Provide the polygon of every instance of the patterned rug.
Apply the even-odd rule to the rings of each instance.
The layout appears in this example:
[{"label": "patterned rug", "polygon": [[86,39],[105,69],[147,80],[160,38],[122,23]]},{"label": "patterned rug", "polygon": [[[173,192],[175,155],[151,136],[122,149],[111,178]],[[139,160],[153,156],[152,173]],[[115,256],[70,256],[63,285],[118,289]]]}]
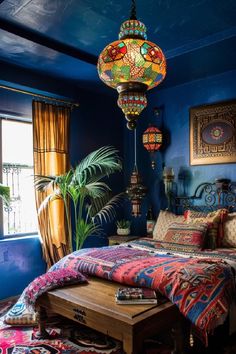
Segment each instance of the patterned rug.
[{"label": "patterned rug", "polygon": [[[122,345],[120,342],[93,330],[83,327],[78,324],[61,317],[50,317],[48,324],[47,331],[50,335],[50,339],[42,340],[37,340],[37,328],[22,326],[10,326],[3,323],[4,315],[12,306],[15,302],[9,301],[0,303],[0,354],[75,354],[79,353],[86,354],[94,354],[98,353],[103,354],[123,354]],[[144,350],[144,354],[171,354],[171,347],[157,341],[148,341],[146,344],[146,349]]]},{"label": "patterned rug", "polygon": [[[0,354],[82,354],[124,354],[121,343],[111,338],[93,330],[88,329],[64,318],[52,316],[48,322],[47,330],[50,335],[50,339],[42,340],[37,339],[37,327],[15,326],[9,326],[3,323],[4,315],[12,306],[15,302],[8,301],[0,303]],[[220,329],[215,335],[210,338],[209,348],[205,348],[199,343],[195,342],[195,346],[189,349],[188,354],[236,354],[236,334],[228,338],[223,329]],[[172,347],[170,344],[170,336],[168,334],[161,337],[159,336],[146,341],[145,346],[143,350],[143,354],[171,354]]]},{"label": "patterned rug", "polygon": [[71,321],[66,321],[59,317],[51,317],[47,329],[51,339],[41,340],[37,340],[37,327],[15,326],[9,326],[4,324],[3,319],[5,314],[13,304],[13,302],[9,301],[4,303],[0,304],[0,354],[49,354],[66,354],[73,353],[93,354],[97,353],[104,354],[123,354],[122,347],[120,342],[94,331],[79,326]]}]

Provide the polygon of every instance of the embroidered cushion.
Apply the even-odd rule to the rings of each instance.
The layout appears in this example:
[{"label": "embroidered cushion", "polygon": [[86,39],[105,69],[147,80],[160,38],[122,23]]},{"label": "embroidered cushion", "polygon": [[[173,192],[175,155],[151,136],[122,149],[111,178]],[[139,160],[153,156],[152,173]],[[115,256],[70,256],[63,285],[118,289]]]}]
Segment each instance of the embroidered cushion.
[{"label": "embroidered cushion", "polygon": [[88,281],[84,275],[71,269],[59,269],[57,270],[48,272],[34,279],[25,289],[17,302],[8,312],[5,316],[4,321],[6,324],[15,325],[33,325],[37,322],[35,310],[35,303],[38,297],[47,291],[70,284],[83,283]]},{"label": "embroidered cushion", "polygon": [[222,241],[222,246],[227,247],[236,247],[236,212],[228,214],[227,220],[224,222],[223,227],[224,233],[224,237]]},{"label": "embroidered cushion", "polygon": [[172,223],[169,227],[164,237],[163,241],[164,247],[177,251],[189,251],[191,252],[199,250],[203,248],[205,236],[207,229],[208,225],[205,223],[202,224],[198,223]]},{"label": "embroidered cushion", "polygon": [[218,210],[206,213],[202,212],[199,212],[191,210],[187,210],[184,214],[185,219],[187,223],[208,223],[208,229],[205,246],[203,247],[213,249],[217,247],[221,247],[223,238],[223,224],[227,217],[228,213],[227,209],[218,209]]},{"label": "embroidered cushion", "polygon": [[36,325],[37,323],[37,319],[36,312],[28,307],[25,302],[24,297],[24,291],[18,300],[15,304],[6,314],[4,318],[4,323],[8,324],[9,325],[17,325],[17,326],[21,325],[25,326],[32,325]]},{"label": "embroidered cushion", "polygon": [[174,222],[183,222],[184,220],[183,215],[177,215],[169,211],[166,211],[160,210],[153,232],[153,239],[154,239],[158,241],[164,240],[163,239],[167,231],[169,226]]}]

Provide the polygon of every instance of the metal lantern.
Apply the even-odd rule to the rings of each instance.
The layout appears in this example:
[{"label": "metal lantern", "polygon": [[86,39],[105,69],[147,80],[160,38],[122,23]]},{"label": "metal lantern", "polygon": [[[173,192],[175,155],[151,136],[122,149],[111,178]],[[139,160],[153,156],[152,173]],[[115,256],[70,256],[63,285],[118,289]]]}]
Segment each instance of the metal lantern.
[{"label": "metal lantern", "polygon": [[126,126],[130,129],[135,129],[138,117],[147,104],[146,91],[155,87],[162,82],[166,74],[166,59],[161,49],[155,44],[147,40],[146,29],[145,25],[136,19],[136,11],[134,0],[132,2],[130,19],[121,24],[119,38],[120,39],[106,46],[99,56],[97,67],[100,79],[107,85],[117,90],[119,94],[118,105],[122,110],[128,122]]},{"label": "metal lantern", "polygon": [[156,127],[154,126],[149,126],[145,131],[143,134],[142,139],[143,145],[150,154],[151,156],[151,165],[153,170],[155,167],[155,162],[154,158],[155,156],[155,152],[159,150],[162,144],[163,138],[162,132]]},{"label": "metal lantern", "polygon": [[132,205],[132,215],[136,217],[141,215],[141,204],[142,200],[145,196],[147,191],[146,187],[142,185],[142,182],[141,177],[137,169],[137,166],[135,165],[134,169],[131,175],[130,181],[130,185],[127,188],[126,193],[127,193]]}]

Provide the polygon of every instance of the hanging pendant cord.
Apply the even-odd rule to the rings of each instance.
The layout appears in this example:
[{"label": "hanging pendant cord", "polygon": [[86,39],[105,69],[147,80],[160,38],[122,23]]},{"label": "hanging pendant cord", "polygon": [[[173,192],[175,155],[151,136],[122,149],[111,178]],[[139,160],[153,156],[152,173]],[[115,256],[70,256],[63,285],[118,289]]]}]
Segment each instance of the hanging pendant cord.
[{"label": "hanging pendant cord", "polygon": [[136,171],[137,169],[137,158],[136,143],[136,129],[134,129],[134,167]]},{"label": "hanging pendant cord", "polygon": [[136,7],[135,0],[131,0],[131,9],[130,16],[130,20],[137,20],[136,15]]}]

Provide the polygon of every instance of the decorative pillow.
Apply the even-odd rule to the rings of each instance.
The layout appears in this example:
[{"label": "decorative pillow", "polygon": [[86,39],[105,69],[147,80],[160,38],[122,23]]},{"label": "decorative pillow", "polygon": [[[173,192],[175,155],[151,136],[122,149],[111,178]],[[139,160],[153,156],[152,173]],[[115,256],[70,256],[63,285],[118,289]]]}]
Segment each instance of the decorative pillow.
[{"label": "decorative pillow", "polygon": [[82,283],[87,282],[86,277],[82,275],[82,274],[71,269],[59,269],[54,271],[48,272],[34,279],[25,289],[17,302],[13,307],[5,316],[4,322],[11,325],[34,325],[36,322],[35,303],[38,297],[49,290],[71,284]]},{"label": "decorative pillow", "polygon": [[204,243],[205,236],[208,226],[206,223],[201,224],[199,223],[172,223],[169,227],[164,237],[163,241],[164,247],[177,251],[188,251],[193,252],[198,250],[202,250]]},{"label": "decorative pillow", "polygon": [[222,246],[227,247],[236,247],[236,212],[228,214],[228,217],[226,221],[224,222],[223,227],[224,233],[224,237],[222,241]]},{"label": "decorative pillow", "polygon": [[183,215],[177,215],[169,211],[166,211],[160,210],[153,232],[153,239],[159,241],[163,240],[164,237],[167,231],[169,226],[174,222],[183,222],[184,220]]},{"label": "decorative pillow", "polygon": [[8,324],[9,325],[15,325],[20,326],[18,325],[28,326],[28,325],[32,326],[37,324],[37,319],[36,312],[32,309],[28,308],[28,307],[25,302],[24,297],[24,291],[18,300],[12,308],[8,311],[4,317],[4,323]]},{"label": "decorative pillow", "polygon": [[206,240],[205,248],[209,248],[213,249],[217,247],[221,247],[223,238],[224,237],[223,232],[223,223],[224,223],[226,219],[228,214],[228,210],[226,209],[218,209],[218,210],[207,213],[194,211],[192,210],[187,210],[184,214],[185,219],[187,223],[208,223],[208,230]]}]

